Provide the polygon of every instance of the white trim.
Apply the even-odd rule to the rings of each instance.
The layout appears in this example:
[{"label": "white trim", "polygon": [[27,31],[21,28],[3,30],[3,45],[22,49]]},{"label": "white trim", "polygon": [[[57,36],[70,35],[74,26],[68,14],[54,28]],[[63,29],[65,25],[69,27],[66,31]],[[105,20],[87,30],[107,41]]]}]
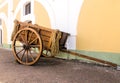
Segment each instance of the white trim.
[{"label": "white trim", "polygon": [[7,36],[8,42],[7,40],[8,44],[11,44],[11,36],[13,28],[13,0],[8,0],[8,19],[7,17],[8,25],[6,26],[7,30]]},{"label": "white trim", "polygon": [[[69,27],[69,32],[73,35],[77,35],[77,29],[78,19],[80,12],[83,2],[83,0],[69,0],[69,10],[68,8],[69,17],[68,22],[69,20],[68,27],[69,25],[68,29]],[[74,6],[71,6],[72,5]]]},{"label": "white trim", "polygon": [[7,15],[6,17],[5,13],[1,12],[0,14],[0,18],[1,18],[3,22],[4,20],[6,27],[8,25],[7,20]]},{"label": "white trim", "polygon": [[[7,21],[8,23],[7,19],[7,15],[6,17],[5,13],[1,12],[0,14],[0,18],[2,21],[3,22],[4,20],[6,27],[8,25]],[[3,28],[5,27],[0,26],[0,28],[2,31],[2,39],[3,41],[4,36],[3,32],[4,34]],[[7,30],[7,27],[6,28]],[[7,36],[8,38],[8,35]],[[4,42],[2,42],[2,43],[3,43]]]},{"label": "white trim", "polygon": [[[76,38],[77,32],[77,28],[78,20],[80,12],[83,2],[83,0],[68,0],[69,4],[68,2],[68,32],[71,34],[69,38],[68,39],[67,43],[66,44],[68,49],[76,49],[76,40],[77,42]],[[72,5],[74,6],[71,6]]]}]

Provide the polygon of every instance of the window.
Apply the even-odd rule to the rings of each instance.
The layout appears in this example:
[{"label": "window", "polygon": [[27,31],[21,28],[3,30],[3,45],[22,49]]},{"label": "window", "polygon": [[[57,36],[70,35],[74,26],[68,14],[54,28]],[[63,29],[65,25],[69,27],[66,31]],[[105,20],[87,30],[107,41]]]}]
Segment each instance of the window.
[{"label": "window", "polygon": [[31,13],[31,3],[29,3],[25,5],[25,15],[27,15]]}]

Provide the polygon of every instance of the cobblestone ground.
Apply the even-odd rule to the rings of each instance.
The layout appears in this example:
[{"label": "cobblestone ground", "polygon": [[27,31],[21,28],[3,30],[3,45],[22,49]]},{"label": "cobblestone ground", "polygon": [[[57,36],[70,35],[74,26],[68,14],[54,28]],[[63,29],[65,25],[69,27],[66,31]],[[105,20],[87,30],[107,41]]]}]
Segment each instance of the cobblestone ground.
[{"label": "cobblestone ground", "polygon": [[79,61],[71,60],[65,60],[53,58],[40,58],[39,62],[36,64],[32,66],[26,66],[19,64],[14,61],[14,58],[11,50],[8,50],[0,48],[0,83],[120,83],[120,71],[118,71],[115,69],[111,67],[106,67],[98,65],[93,64],[91,63],[87,63]]}]

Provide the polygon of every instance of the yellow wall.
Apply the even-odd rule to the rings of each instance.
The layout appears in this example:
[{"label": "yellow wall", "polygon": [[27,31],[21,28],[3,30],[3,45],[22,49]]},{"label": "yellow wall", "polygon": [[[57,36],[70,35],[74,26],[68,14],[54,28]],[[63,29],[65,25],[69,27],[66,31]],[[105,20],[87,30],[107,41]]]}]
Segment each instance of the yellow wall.
[{"label": "yellow wall", "polygon": [[35,6],[34,10],[35,16],[35,20],[36,22],[35,23],[39,25],[44,26],[48,28],[50,28],[51,27],[50,22],[50,20],[47,12],[43,6],[39,3],[35,1],[34,7]]},{"label": "yellow wall", "polygon": [[[20,1],[21,0],[13,0],[13,11],[15,14],[15,11]],[[20,20],[21,9],[20,11],[19,9],[19,13],[18,11],[16,18],[18,20]]]},{"label": "yellow wall", "polygon": [[0,0],[0,4],[4,2],[6,0]]},{"label": "yellow wall", "polygon": [[17,14],[16,19],[19,20],[20,20],[21,12],[21,10],[19,10],[19,12]]},{"label": "yellow wall", "polygon": [[18,7],[18,5],[20,1],[21,0],[13,0],[13,9],[15,12],[17,5]]},{"label": "yellow wall", "polygon": [[6,15],[7,17],[8,15],[8,4],[6,5],[1,8],[0,9],[0,13],[4,12]]},{"label": "yellow wall", "polygon": [[96,51],[111,52],[115,52],[120,53],[120,0],[84,0],[84,2],[78,19],[77,36],[77,49],[80,50]]},{"label": "yellow wall", "polygon": [[8,26],[6,26],[4,21],[2,21],[2,29],[3,27],[2,35],[3,33],[2,43],[7,44],[7,28],[6,27]]}]

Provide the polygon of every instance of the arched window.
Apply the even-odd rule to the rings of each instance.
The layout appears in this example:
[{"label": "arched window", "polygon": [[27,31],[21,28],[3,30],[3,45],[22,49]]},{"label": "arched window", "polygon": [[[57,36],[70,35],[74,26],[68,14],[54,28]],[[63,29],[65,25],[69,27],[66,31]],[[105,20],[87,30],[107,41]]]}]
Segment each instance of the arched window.
[{"label": "arched window", "polygon": [[31,2],[30,2],[26,4],[24,8],[25,12],[24,11],[24,15],[27,15],[31,13]]}]

